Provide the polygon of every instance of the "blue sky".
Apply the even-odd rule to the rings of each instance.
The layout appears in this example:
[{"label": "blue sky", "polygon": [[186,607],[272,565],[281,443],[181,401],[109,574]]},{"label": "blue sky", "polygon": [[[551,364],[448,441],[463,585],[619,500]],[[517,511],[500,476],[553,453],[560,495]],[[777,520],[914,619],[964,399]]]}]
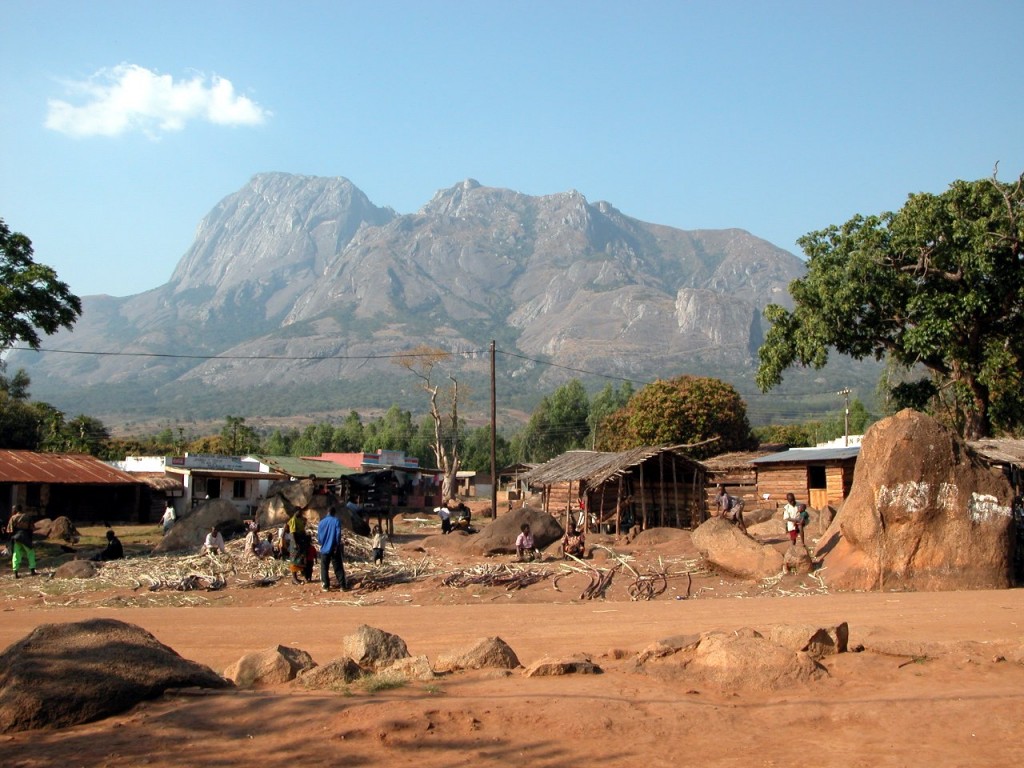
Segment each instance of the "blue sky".
[{"label": "blue sky", "polygon": [[1024,6],[1022,2],[490,2],[234,2],[139,2],[4,0],[0,85],[0,219],[33,239],[37,260],[53,266],[78,295],[138,293],[166,282],[205,213],[259,171],[348,177],[377,204],[413,213],[437,191],[467,178],[540,196],[576,188],[591,201],[607,200],[631,217],[687,229],[740,227],[796,253],[797,237],[854,215],[899,208],[911,191],[941,192],[953,179],[987,177],[998,160],[1004,181],[1024,172],[1024,89],[1019,57]]}]

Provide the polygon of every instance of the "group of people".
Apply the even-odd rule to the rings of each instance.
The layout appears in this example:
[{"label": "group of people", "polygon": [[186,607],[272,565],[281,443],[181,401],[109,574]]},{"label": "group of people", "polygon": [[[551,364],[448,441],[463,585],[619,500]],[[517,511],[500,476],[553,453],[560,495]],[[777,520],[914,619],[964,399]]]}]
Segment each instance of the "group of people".
[{"label": "group of people", "polygon": [[[585,558],[585,535],[582,529],[578,528],[575,522],[570,520],[566,531],[562,539],[560,548],[563,559],[570,558]],[[518,562],[533,561],[539,557],[540,553],[536,546],[535,538],[528,523],[522,523],[515,545]]]},{"label": "group of people", "polygon": [[[794,493],[786,493],[786,503],[783,507],[783,519],[791,544],[795,545],[798,537],[802,546],[806,547],[805,529],[811,519],[806,504],[797,502]],[[719,516],[733,523],[746,533],[746,527],[743,515],[744,503],[743,499],[729,495],[724,485],[719,485],[719,493],[715,500]]]},{"label": "group of people", "polygon": [[[5,532],[9,535],[9,546],[12,559],[11,564],[15,579],[21,578],[21,566],[27,563],[30,576],[38,575],[36,569],[37,564],[34,537],[34,526],[32,516],[25,511],[21,505],[15,505],[6,526]],[[88,559],[95,562],[119,560],[124,558],[124,551],[122,543],[113,530],[108,528],[105,535],[106,543],[104,548]]]},{"label": "group of people", "polygon": [[441,528],[442,534],[449,534],[454,529],[460,530],[470,533],[475,532],[471,524],[472,513],[468,506],[460,502],[457,506],[453,507],[446,504],[435,508],[433,513],[437,514],[441,522]]}]

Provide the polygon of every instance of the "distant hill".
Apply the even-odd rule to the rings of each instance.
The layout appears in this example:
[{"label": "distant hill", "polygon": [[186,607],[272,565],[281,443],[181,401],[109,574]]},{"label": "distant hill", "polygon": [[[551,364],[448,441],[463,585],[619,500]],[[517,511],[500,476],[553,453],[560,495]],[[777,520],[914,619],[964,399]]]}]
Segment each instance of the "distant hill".
[{"label": "distant hill", "polygon": [[46,340],[46,348],[84,352],[137,352],[155,356],[46,353],[12,355],[11,365],[29,368],[33,395],[71,413],[85,412],[115,424],[139,419],[309,415],[384,407],[395,401],[421,409],[424,402],[409,376],[383,357],[424,342],[457,352],[461,377],[476,388],[479,408],[486,397],[486,346],[496,338],[502,408],[527,408],[574,373],[547,363],[644,381],[689,372],[722,376],[748,392],[763,331],[761,313],[767,302],[789,304],[788,283],[805,272],[802,260],[740,229],[685,231],[631,219],[606,202],[590,203],[576,191],[537,197],[466,181],[439,192],[418,213],[403,215],[375,205],[348,180],[267,172],[221,202],[202,220],[193,243],[166,284],[131,297],[88,296],[76,328]]}]

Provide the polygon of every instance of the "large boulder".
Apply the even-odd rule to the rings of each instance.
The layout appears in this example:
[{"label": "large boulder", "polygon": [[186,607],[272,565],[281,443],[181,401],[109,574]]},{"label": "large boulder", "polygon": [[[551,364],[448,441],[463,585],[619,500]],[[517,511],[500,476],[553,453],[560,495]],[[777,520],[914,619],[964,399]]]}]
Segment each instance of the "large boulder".
[{"label": "large boulder", "polygon": [[282,684],[295,679],[299,674],[316,666],[310,654],[299,649],[279,645],[264,650],[247,653],[225,671],[224,676],[241,688],[261,687]]},{"label": "large boulder", "polygon": [[141,701],[157,697],[167,690],[186,687],[225,688],[232,684],[207,667],[184,659],[140,627],[112,619],[92,619],[75,623],[41,625],[0,654],[0,733],[40,728],[60,728],[96,720],[125,711]]},{"label": "large boulder", "polygon": [[346,657],[342,657],[299,673],[298,680],[301,685],[310,689],[344,690],[348,684],[358,680],[366,674],[362,668],[352,659]]},{"label": "large boulder", "polygon": [[742,578],[758,580],[779,574],[783,566],[783,556],[775,549],[761,543],[740,531],[738,527],[719,517],[713,517],[700,525],[692,534],[693,544],[707,561],[719,569]]},{"label": "large boulder", "polygon": [[239,529],[243,525],[240,512],[231,502],[223,499],[213,499],[200,504],[190,515],[179,519],[153,550],[154,553],[185,551],[195,550],[202,545],[212,525],[225,530]]},{"label": "large boulder", "polygon": [[819,543],[817,554],[824,557],[824,578],[830,586],[845,589],[903,589],[936,590],[1004,588],[1011,586],[1013,558],[1012,488],[1004,476],[983,466],[954,433],[928,416],[908,409],[873,425],[864,436],[853,479],[851,493]]},{"label": "large boulder", "polygon": [[65,516],[60,516],[52,520],[45,518],[35,521],[33,528],[34,535],[38,538],[59,540],[69,543],[76,543],[80,538],[80,533],[69,518]]},{"label": "large boulder", "polygon": [[54,572],[54,578],[59,579],[85,579],[94,578],[97,574],[97,568],[91,561],[85,560],[71,560],[58,566]]},{"label": "large boulder", "polygon": [[802,651],[817,659],[822,657],[847,652],[850,631],[846,621],[839,624],[825,627],[813,625],[776,625],[769,630],[769,638],[772,642],[795,651]]},{"label": "large boulder", "polygon": [[410,654],[404,641],[397,635],[366,625],[359,625],[354,634],[343,637],[343,650],[345,655],[364,668],[378,669],[388,666],[399,659],[408,658]]},{"label": "large boulder", "polygon": [[709,632],[702,635],[699,644],[677,655],[685,665],[687,678],[691,675],[725,690],[743,689],[774,690],[817,679],[827,674],[826,670],[814,661],[807,653],[792,650],[769,640],[750,628],[732,632]]},{"label": "large boulder", "polygon": [[463,670],[476,670],[489,668],[500,669],[514,669],[520,666],[520,661],[511,647],[498,636],[480,639],[471,647],[440,656],[435,663],[436,672],[451,672]]},{"label": "large boulder", "polygon": [[564,531],[558,521],[551,515],[538,508],[532,507],[521,507],[499,517],[484,528],[482,532],[465,545],[464,552],[483,555],[514,554],[516,550],[515,543],[523,524],[529,524],[535,541],[536,548],[542,550],[563,537]]}]

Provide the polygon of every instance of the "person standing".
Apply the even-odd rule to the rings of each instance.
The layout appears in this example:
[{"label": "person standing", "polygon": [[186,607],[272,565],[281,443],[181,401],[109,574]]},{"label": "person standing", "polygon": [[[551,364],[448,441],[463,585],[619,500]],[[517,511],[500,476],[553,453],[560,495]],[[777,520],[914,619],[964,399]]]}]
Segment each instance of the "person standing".
[{"label": "person standing", "polygon": [[164,514],[161,519],[164,535],[167,534],[176,522],[176,514],[172,504],[168,503]]},{"label": "person standing", "polygon": [[786,494],[787,503],[783,508],[783,518],[792,545],[796,544],[797,535],[799,534],[802,546],[806,547],[804,532],[804,526],[806,511],[806,505],[796,502],[794,494],[790,492]]},{"label": "person standing", "polygon": [[30,516],[23,511],[21,505],[15,505],[8,524],[8,530],[11,535],[12,555],[12,568],[15,578],[20,578],[19,571],[22,562],[27,558],[30,570],[30,575],[36,575],[36,561],[33,540],[33,524]]},{"label": "person standing", "polygon": [[342,590],[348,590],[344,569],[343,556],[343,540],[340,522],[337,517],[335,507],[331,506],[328,510],[328,514],[322,518],[318,526],[317,535],[320,545],[320,574],[323,591],[330,591],[330,581],[329,568],[333,566],[335,578]]},{"label": "person standing", "polygon": [[451,520],[451,511],[447,506],[443,505],[438,507],[434,510],[441,520],[441,528],[442,534],[446,534],[450,533],[452,529]]},{"label": "person standing", "polygon": [[379,525],[373,528],[373,534],[371,540],[371,545],[373,556],[373,561],[375,565],[383,565],[385,541],[385,537]]}]

